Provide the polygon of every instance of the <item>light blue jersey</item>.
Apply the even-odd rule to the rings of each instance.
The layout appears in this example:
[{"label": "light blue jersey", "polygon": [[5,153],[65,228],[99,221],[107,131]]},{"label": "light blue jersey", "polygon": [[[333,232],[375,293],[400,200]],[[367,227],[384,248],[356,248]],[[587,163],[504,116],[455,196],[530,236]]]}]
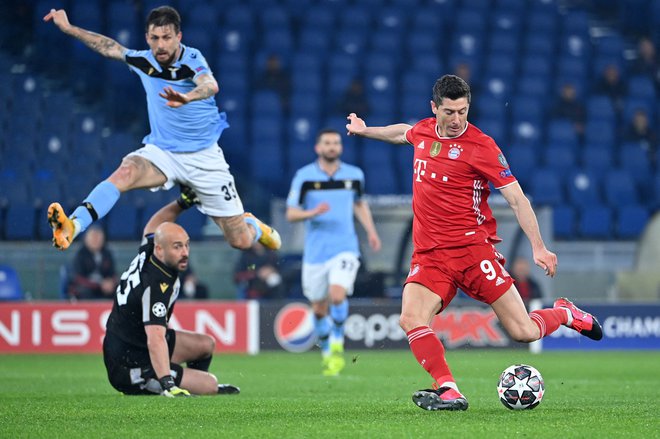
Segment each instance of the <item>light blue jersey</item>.
[{"label": "light blue jersey", "polygon": [[181,93],[186,93],[195,88],[194,78],[205,73],[210,74],[211,70],[202,54],[196,49],[181,45],[181,54],[174,64],[165,69],[160,66],[150,50],[126,50],[125,61],[131,70],[139,75],[146,93],[148,111],[151,133],[144,137],[143,143],[155,145],[164,150],[175,152],[194,152],[210,147],[217,142],[223,130],[229,126],[224,112],[219,113],[213,96],[205,99],[191,102],[178,108],[167,107],[167,99],[158,96],[168,86]]},{"label": "light blue jersey", "polygon": [[305,228],[306,236],[303,257],[303,262],[313,264],[324,263],[341,252],[350,252],[359,256],[359,244],[354,225],[354,203],[360,199],[364,186],[364,174],[360,168],[342,162],[335,174],[331,177],[321,169],[316,161],[298,170],[293,179],[287,201],[287,206],[301,208],[307,210],[315,207],[324,201],[330,205],[329,211],[305,221]]}]

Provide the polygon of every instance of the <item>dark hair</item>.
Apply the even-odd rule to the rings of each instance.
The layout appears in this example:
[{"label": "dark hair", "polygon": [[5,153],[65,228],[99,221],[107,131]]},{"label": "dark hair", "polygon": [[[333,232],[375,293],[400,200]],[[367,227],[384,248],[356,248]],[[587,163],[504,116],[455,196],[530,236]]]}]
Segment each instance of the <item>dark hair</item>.
[{"label": "dark hair", "polygon": [[469,105],[471,101],[471,94],[469,85],[461,78],[455,75],[444,75],[435,82],[433,89],[433,101],[436,106],[441,106],[443,98],[448,98],[454,100],[465,97],[466,97]]},{"label": "dark hair", "polygon": [[162,27],[172,25],[176,34],[180,33],[181,19],[179,13],[173,8],[169,6],[160,6],[150,11],[146,23],[146,32],[148,32],[151,25],[155,27]]},{"label": "dark hair", "polygon": [[321,138],[324,134],[336,134],[340,136],[341,136],[340,132],[334,129],[330,128],[324,128],[318,132],[316,139],[316,143],[320,143],[319,142]]}]

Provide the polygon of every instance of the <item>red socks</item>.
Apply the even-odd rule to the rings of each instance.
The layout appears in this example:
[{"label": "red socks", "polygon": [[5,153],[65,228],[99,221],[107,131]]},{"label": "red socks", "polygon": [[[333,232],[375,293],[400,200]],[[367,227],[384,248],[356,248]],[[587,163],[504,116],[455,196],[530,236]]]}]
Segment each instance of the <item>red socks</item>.
[{"label": "red socks", "polygon": [[446,382],[455,382],[444,356],[445,351],[443,345],[432,330],[427,326],[420,326],[408,332],[407,334],[411,350],[417,360],[420,364],[436,381],[440,386]]},{"label": "red socks", "polygon": [[546,309],[543,309],[530,312],[529,315],[532,320],[540,329],[540,339],[554,332],[563,324],[567,323],[568,316],[565,309],[561,308],[550,308]]}]

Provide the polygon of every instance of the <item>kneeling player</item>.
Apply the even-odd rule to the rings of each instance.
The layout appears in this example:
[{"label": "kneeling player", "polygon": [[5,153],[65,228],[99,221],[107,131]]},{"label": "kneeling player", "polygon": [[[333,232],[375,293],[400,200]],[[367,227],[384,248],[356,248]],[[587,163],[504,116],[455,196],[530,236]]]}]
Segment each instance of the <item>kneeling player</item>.
[{"label": "kneeling player", "polygon": [[[106,336],[103,343],[104,361],[111,386],[125,394],[160,394],[168,397],[219,394],[236,394],[241,391],[238,387],[228,384],[219,384],[216,377],[208,372],[215,346],[215,340],[209,335],[167,328],[180,288],[179,273],[187,269],[189,253],[189,237],[184,229],[173,222],[183,210],[196,203],[196,195],[184,187],[182,196],[155,213],[145,227],[143,241],[138,254],[121,277],[121,281],[114,299],[113,309],[108,319]],[[185,361],[187,368],[180,366]]]}]

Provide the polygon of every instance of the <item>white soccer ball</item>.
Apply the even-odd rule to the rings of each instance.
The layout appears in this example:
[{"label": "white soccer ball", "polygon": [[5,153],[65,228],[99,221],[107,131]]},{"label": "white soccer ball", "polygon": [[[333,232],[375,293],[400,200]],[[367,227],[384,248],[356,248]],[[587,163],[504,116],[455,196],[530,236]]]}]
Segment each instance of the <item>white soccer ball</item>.
[{"label": "white soccer ball", "polygon": [[498,396],[503,405],[508,408],[513,410],[532,409],[540,404],[545,392],[543,379],[538,370],[531,366],[523,364],[511,365],[503,371],[499,379],[497,387]]}]

